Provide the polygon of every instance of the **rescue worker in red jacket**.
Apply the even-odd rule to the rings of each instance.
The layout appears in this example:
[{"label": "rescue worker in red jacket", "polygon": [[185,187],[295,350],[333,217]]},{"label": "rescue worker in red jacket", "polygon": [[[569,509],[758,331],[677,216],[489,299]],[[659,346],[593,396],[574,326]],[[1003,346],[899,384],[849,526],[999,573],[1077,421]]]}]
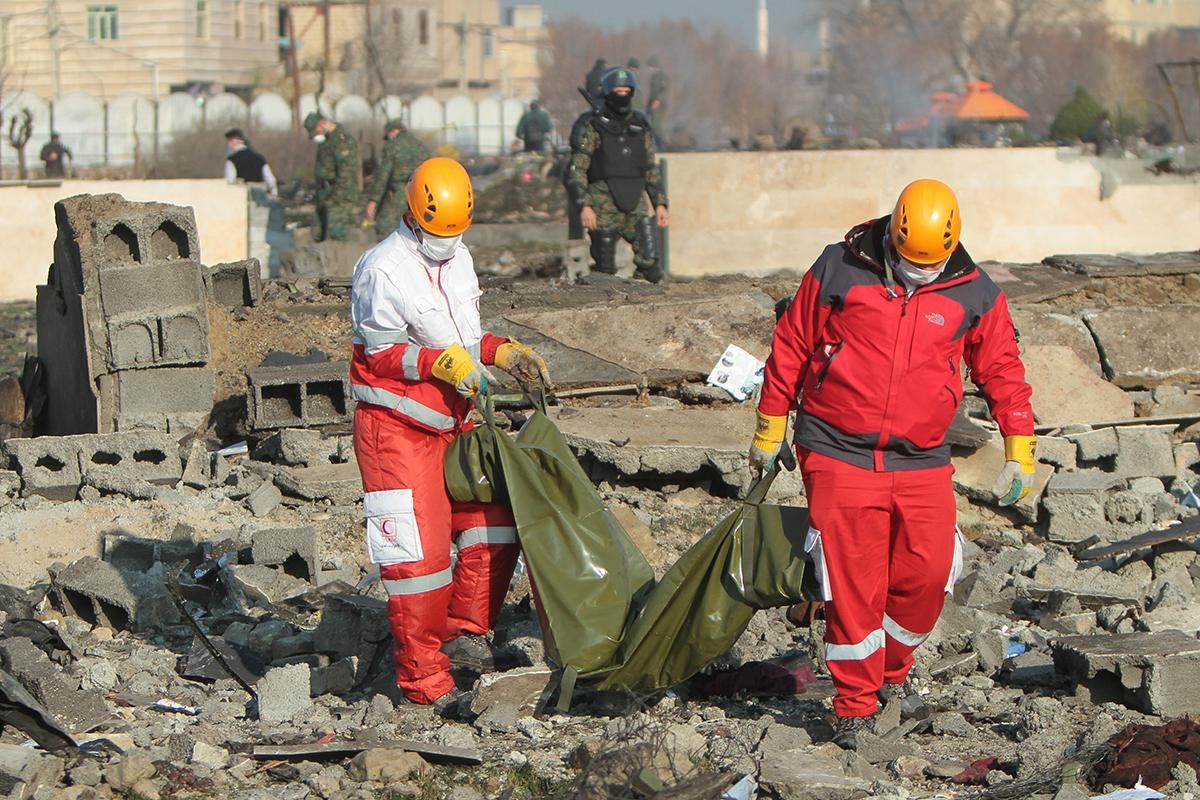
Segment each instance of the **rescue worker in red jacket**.
[{"label": "rescue worker in red jacket", "polygon": [[[493,627],[507,590],[518,553],[512,512],[502,506],[452,502],[445,485],[442,465],[449,443],[468,426],[472,396],[487,390],[490,364],[525,377],[548,379],[544,362],[530,347],[481,330],[479,313],[480,290],[471,255],[460,239],[472,222],[473,198],[471,180],[461,163],[441,157],[428,159],[413,172],[406,189],[408,211],[396,231],[362,255],[354,268],[351,305],[353,332],[352,393],[355,400],[354,447],[363,480],[367,554],[380,568],[393,636],[397,683],[410,701],[453,713],[458,695],[450,669],[453,655],[484,669],[491,652],[482,636]],[[451,541],[457,545],[457,563],[451,567]]]},{"label": "rescue worker in red jacket", "polygon": [[908,678],[914,651],[931,632],[954,580],[953,565],[961,564],[947,430],[964,393],[960,367],[964,358],[1004,437],[1006,462],[994,488],[1001,504],[1012,504],[1029,492],[1034,478],[1034,420],[1015,332],[1005,295],[977,265],[960,242],[961,218],[957,198],[947,184],[920,179],[904,188],[891,215],[853,227],[842,242],[828,246],[803,278],[793,302],[778,323],[766,367],[750,461],[758,470],[772,465],[785,437],[789,410],[796,409],[794,437],[809,504],[811,525],[804,544],[821,579],[826,622],[825,657],[835,688],[835,743],[853,749],[859,732],[870,728],[880,700],[914,700]]}]

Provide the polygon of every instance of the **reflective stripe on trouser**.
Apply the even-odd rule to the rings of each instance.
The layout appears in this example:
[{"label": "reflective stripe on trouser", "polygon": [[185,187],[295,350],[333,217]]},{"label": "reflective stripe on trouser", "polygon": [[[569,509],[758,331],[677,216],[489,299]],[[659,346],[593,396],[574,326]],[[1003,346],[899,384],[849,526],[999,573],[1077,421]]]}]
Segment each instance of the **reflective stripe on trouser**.
[{"label": "reflective stripe on trouser", "polygon": [[815,452],[800,452],[812,526],[818,530],[829,579],[829,600],[824,607],[826,622],[826,660],[836,691],[834,710],[840,716],[866,716],[876,711],[877,692],[884,683],[902,683],[913,665],[912,653],[933,629],[942,608],[955,545],[955,507],[950,466],[921,470],[878,472],[862,469]]},{"label": "reflective stripe on trouser", "polygon": [[[434,433],[406,424],[386,409],[361,403],[355,410],[354,443],[365,494],[383,499],[371,506],[373,515],[381,505],[397,519],[375,519],[377,530],[389,535],[399,532],[390,546],[377,548],[376,552],[408,552],[413,560],[380,564],[380,575],[388,595],[388,616],[393,637],[397,683],[411,702],[430,703],[455,687],[447,657],[439,650],[446,639],[463,631],[484,633],[494,621],[508,586],[517,554],[516,544],[487,544],[461,550],[457,567],[451,573],[451,543],[455,531],[491,526],[512,527],[511,513],[503,507],[452,503],[444,484],[443,461],[453,434]],[[405,490],[411,491],[411,506],[393,500]],[[418,541],[403,541],[406,532]]]}]

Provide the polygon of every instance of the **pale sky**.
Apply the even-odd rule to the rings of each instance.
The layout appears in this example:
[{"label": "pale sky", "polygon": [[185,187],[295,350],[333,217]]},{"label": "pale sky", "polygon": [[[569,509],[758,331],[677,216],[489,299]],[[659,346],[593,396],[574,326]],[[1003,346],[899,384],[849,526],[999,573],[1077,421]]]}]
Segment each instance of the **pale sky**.
[{"label": "pale sky", "polygon": [[[622,28],[628,25],[668,18],[689,18],[700,25],[725,29],[749,44],[754,44],[758,0],[538,0],[545,11],[548,21],[570,17],[577,17],[587,22],[612,28]],[[771,36],[785,36],[805,41],[810,35],[808,23],[813,0],[768,0]]]}]

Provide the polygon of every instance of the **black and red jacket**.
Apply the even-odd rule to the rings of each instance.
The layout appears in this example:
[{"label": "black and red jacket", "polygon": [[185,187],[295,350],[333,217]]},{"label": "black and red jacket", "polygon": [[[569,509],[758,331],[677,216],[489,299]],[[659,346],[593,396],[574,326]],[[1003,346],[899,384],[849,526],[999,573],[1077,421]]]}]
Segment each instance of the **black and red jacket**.
[{"label": "black and red jacket", "polygon": [[975,383],[981,387],[1003,435],[1033,435],[1034,419],[1014,328],[1005,295],[975,263],[960,243],[940,276],[931,283],[911,291],[887,272],[884,239],[889,216],[853,227],[843,242],[828,246],[802,280],[792,305],[777,323],[758,410],[767,415],[783,416],[800,403],[794,427],[797,445],[863,468],[884,471],[931,468],[949,463],[950,450],[944,438],[963,394],[960,366],[964,357]]}]

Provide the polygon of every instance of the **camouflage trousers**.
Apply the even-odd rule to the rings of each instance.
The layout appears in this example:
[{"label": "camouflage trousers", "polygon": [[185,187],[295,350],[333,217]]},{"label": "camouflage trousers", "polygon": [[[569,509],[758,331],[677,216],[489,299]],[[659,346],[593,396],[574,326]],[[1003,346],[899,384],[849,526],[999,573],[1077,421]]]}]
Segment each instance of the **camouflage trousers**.
[{"label": "camouflage trousers", "polygon": [[623,239],[631,245],[637,270],[653,283],[661,282],[662,274],[659,265],[659,241],[657,227],[647,198],[643,196],[636,210],[628,213],[620,210],[608,191],[589,193],[588,199],[597,217],[597,230],[591,232],[591,251],[596,271],[611,274],[616,272],[615,259],[617,238]]},{"label": "camouflage trousers", "polygon": [[328,240],[345,241],[348,237],[349,231],[357,225],[359,211],[357,204],[345,203],[338,203],[322,204],[318,203],[312,221],[313,241],[318,242]]}]

